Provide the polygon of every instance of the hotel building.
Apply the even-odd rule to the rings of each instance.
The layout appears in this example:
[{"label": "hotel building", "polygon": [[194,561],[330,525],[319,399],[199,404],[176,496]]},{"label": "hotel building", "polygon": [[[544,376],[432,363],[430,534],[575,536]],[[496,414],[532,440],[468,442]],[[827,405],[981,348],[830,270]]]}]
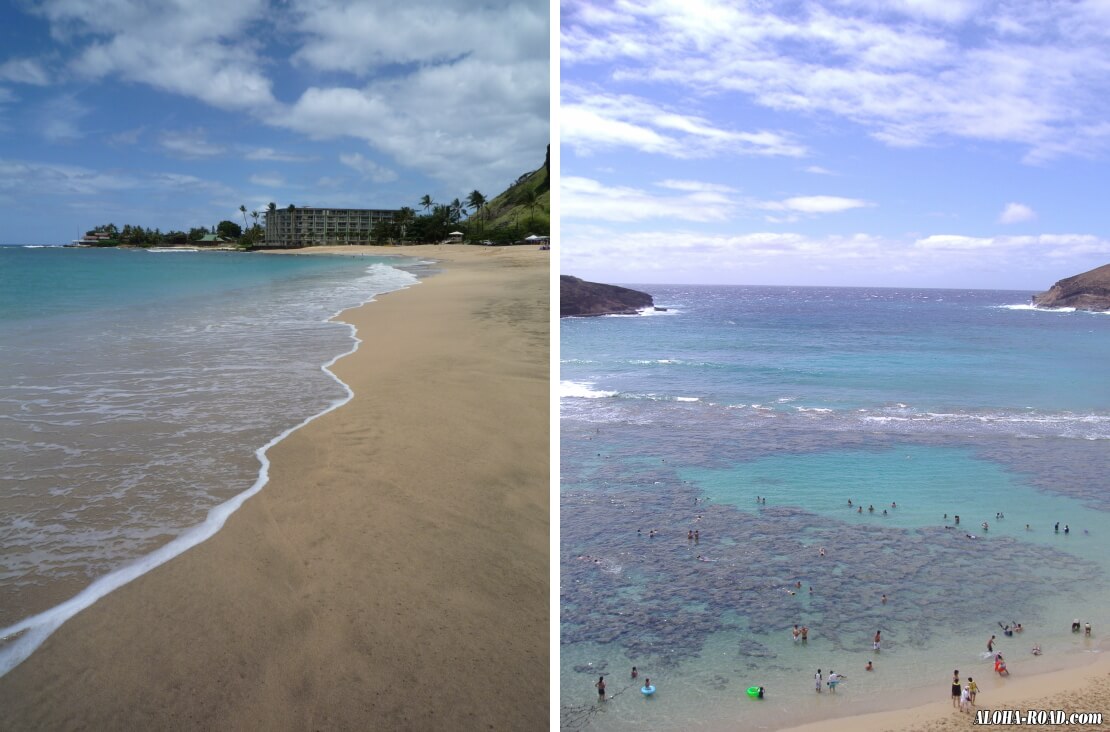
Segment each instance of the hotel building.
[{"label": "hotel building", "polygon": [[301,208],[281,208],[265,212],[265,245],[273,247],[296,247],[329,244],[371,244],[373,228],[383,222],[393,222],[401,213],[397,210],[314,208],[305,207]]}]

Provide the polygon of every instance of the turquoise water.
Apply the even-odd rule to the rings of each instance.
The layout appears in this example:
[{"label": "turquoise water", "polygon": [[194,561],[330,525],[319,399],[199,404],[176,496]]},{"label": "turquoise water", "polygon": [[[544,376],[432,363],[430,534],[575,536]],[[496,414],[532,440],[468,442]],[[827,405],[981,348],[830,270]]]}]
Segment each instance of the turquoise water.
[{"label": "turquoise water", "polygon": [[[214,510],[253,487],[261,476],[257,451],[280,434],[348,398],[350,391],[322,367],[356,346],[351,326],[329,320],[335,313],[418,281],[395,257],[303,257],[221,252],[156,252],[139,250],[0,247],[0,346],[5,364],[0,379],[0,627],[9,631],[41,613],[61,617],[58,607],[119,570],[147,567],[151,555],[212,519]],[[0,673],[6,671],[14,657],[10,645],[0,648]],[[366,348],[373,348],[373,334],[361,334]]]},{"label": "turquoise water", "polygon": [[[561,699],[564,727],[611,730],[652,729],[774,729],[908,699],[933,681],[942,694],[953,667],[994,682],[984,643],[993,632],[1012,666],[1030,673],[1099,648],[1067,631],[1075,615],[1101,628],[1110,594],[1110,496],[1103,487],[1110,464],[1110,382],[1103,367],[1110,355],[1110,316],[1083,313],[1027,309],[1028,293],[798,288],[647,287],[667,313],[561,321]],[[850,676],[836,697],[813,694],[813,673],[831,668]],[[633,664],[660,688],[650,700],[643,699],[627,676]],[[609,688],[623,693],[599,708],[592,685],[600,673],[611,674]],[[766,685],[769,697],[754,708],[742,691],[752,684]],[[1005,639],[997,623],[1018,620],[1027,628],[1021,636]],[[790,631],[796,622],[811,629],[807,644],[794,644]],[[878,654],[870,646],[877,629],[884,641]],[[1034,642],[1046,649],[1038,659],[1027,653]],[[861,672],[866,660],[875,660],[876,672]]]}]

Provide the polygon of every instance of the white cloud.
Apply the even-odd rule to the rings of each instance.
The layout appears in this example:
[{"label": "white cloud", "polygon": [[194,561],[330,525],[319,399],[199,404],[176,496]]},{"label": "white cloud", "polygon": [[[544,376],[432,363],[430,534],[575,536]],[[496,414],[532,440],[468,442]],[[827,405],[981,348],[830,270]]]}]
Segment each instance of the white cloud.
[{"label": "white cloud", "polygon": [[806,153],[805,148],[786,134],[767,131],[747,132],[724,129],[713,125],[709,120],[695,115],[681,114],[635,96],[594,93],[565,83],[562,90],[563,100],[560,110],[561,141],[581,154],[613,148],[630,147],[643,152],[656,153],[678,158],[696,158],[728,153],[732,154],[800,157]]},{"label": "white cloud", "polygon": [[1092,235],[1074,234],[1042,234],[1040,235],[977,237],[958,235],[933,235],[919,239],[914,242],[914,247],[923,250],[958,252],[989,251],[996,252],[1008,252],[1016,250],[1033,250],[1037,253],[1055,257],[1070,256],[1081,254],[1101,254],[1110,255],[1110,239]]},{"label": "white cloud", "polygon": [[255,185],[271,188],[280,188],[286,186],[286,181],[282,176],[275,174],[254,174],[249,177],[249,181]]},{"label": "white cloud", "polygon": [[573,221],[563,225],[562,269],[569,274],[630,282],[711,283],[816,285],[935,286],[936,282],[948,282],[952,286],[981,287],[997,274],[999,257],[1007,257],[1019,264],[1008,276],[1022,271],[1030,283],[1050,284],[1054,276],[1044,276],[1045,261],[1052,261],[1052,270],[1067,274],[1091,268],[1092,263],[1110,255],[1110,239],[1091,235],[1066,234],[1025,237],[975,237],[960,235],[935,235],[916,240],[863,233],[815,236],[797,232],[751,232],[740,234],[708,233],[672,228],[633,232],[599,223],[581,224]]},{"label": "white cloud", "polygon": [[833,171],[827,169],[820,166],[812,165],[814,166],[809,166],[804,169],[808,173],[820,175],[836,175]]},{"label": "white cloud", "polygon": [[80,166],[38,162],[0,159],[0,189],[15,194],[70,194],[91,195],[134,188],[140,183],[135,177],[123,174],[88,169]]},{"label": "white cloud", "polygon": [[735,207],[734,203],[719,190],[692,190],[684,195],[659,195],[644,190],[622,186],[610,187],[592,179],[563,175],[560,188],[561,218],[566,219],[577,219],[631,222],[656,218],[700,222],[727,220]]},{"label": "white cloud", "polygon": [[145,131],[145,126],[141,126],[128,130],[121,131],[111,135],[108,138],[109,143],[113,145],[130,145],[137,144],[141,136]]},{"label": "white cloud", "polygon": [[[276,5],[268,0],[192,0],[170,4],[128,0],[45,0],[30,11],[49,21],[52,36],[77,51],[66,65],[75,76],[96,80],[117,78],[197,100],[220,109],[246,113],[267,125],[293,130],[314,139],[346,137],[364,141],[393,162],[466,189],[501,190],[529,167],[540,165],[549,139],[549,3],[544,0],[495,0],[491,2],[422,0],[393,5],[346,0],[294,0]],[[293,77],[312,79],[317,86],[292,89],[288,102],[276,99],[270,75],[290,58],[305,71]],[[213,145],[170,137],[165,142],[182,156],[217,155]],[[262,148],[242,152],[250,159],[301,163],[304,158]],[[343,74],[344,86],[336,85],[334,71]]]},{"label": "white cloud", "polygon": [[225,150],[223,146],[208,141],[205,132],[202,128],[195,128],[190,130],[174,131],[167,131],[162,134],[159,140],[160,145],[169,152],[180,157],[193,158],[211,157],[222,154]]},{"label": "white cloud", "polygon": [[675,190],[698,192],[733,193],[738,191],[734,188],[726,185],[689,180],[683,180],[667,179],[657,183],[658,186]]},{"label": "white cloud", "polygon": [[364,178],[368,178],[377,183],[389,182],[397,179],[397,173],[371,160],[364,157],[359,153],[352,154],[340,154],[339,159],[341,163],[360,173]]},{"label": "white cloud", "polygon": [[1011,202],[1007,204],[998,217],[998,223],[1007,224],[1018,223],[1032,220],[1036,218],[1036,213],[1029,207],[1023,204]]},{"label": "white cloud", "polygon": [[363,0],[298,0],[292,3],[298,31],[307,36],[303,45],[293,58],[294,62],[318,69],[365,74],[384,66],[414,64],[425,66],[455,63],[464,57],[475,56],[485,61],[506,62],[547,59],[548,47],[548,3],[495,0],[488,2],[468,2],[429,0],[401,3],[367,3]]},{"label": "white cloud", "polygon": [[71,40],[91,39],[69,65],[74,74],[97,79],[112,75],[197,99],[224,109],[261,111],[273,109],[275,101],[248,31],[252,23],[262,22],[268,11],[266,0],[238,0],[230,4],[221,0],[192,0],[188,3],[147,3],[134,0],[48,0],[33,11],[50,21],[53,35]]},{"label": "white cloud", "polygon": [[43,104],[40,110],[39,132],[49,143],[70,143],[84,137],[84,133],[80,128],[80,122],[82,118],[88,115],[91,110],[71,95],[63,95],[49,100]]},{"label": "white cloud", "polygon": [[364,140],[397,162],[467,190],[502,190],[528,168],[541,165],[549,137],[548,65],[546,59],[509,64],[486,62],[469,56],[453,64],[421,68],[409,75],[375,80],[362,87],[308,88],[287,113],[274,119],[274,123],[317,138],[351,137]]},{"label": "white cloud", "polygon": [[11,59],[0,65],[0,81],[28,84],[39,86],[44,86],[50,84],[50,78],[46,71],[40,63],[33,59]]},{"label": "white cloud", "polygon": [[244,154],[244,159],[259,161],[282,162],[310,162],[317,159],[313,156],[307,156],[281,152],[269,147],[249,148]]},{"label": "white cloud", "polygon": [[874,206],[874,204],[865,200],[825,195],[793,197],[778,201],[770,201],[757,204],[759,208],[776,211],[785,211],[806,214],[818,214],[837,213],[857,208]]},{"label": "white cloud", "polygon": [[1110,117],[1110,47],[1105,31],[1107,14],[1090,3],[1045,3],[1028,8],[1036,21],[1020,35],[1015,35],[1012,14],[1030,4],[904,1],[893,4],[875,1],[801,4],[740,4],[718,0],[695,3],[638,2],[622,5],[622,19],[586,12],[575,2],[564,6],[563,62],[567,65],[609,62],[615,82],[673,84],[695,96],[737,93],[765,107],[815,116],[830,114],[856,122],[890,146],[928,145],[952,137],[1019,144],[1027,148],[1026,162],[1041,162],[1062,155],[1096,156],[1110,148],[1110,125],[1088,123]]}]

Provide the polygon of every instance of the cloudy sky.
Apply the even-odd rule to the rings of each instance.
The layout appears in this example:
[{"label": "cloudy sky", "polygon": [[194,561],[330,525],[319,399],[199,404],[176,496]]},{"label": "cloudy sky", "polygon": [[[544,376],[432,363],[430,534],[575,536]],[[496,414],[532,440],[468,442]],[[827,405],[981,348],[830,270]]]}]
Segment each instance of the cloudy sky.
[{"label": "cloudy sky", "polygon": [[1056,280],[1110,262],[1110,1],[1042,2],[1035,0],[843,0],[766,2],[735,0],[620,0],[608,4],[564,0],[561,20],[562,272],[609,282],[907,286],[1044,289]]},{"label": "cloudy sky", "polygon": [[412,0],[402,3],[370,3],[358,0],[182,0],[154,3],[143,0],[49,0],[3,3],[0,12],[0,243],[57,243],[71,240],[96,223],[137,224],[166,231],[241,219],[238,208],[262,209],[267,203],[382,208],[415,207],[424,193],[445,202],[478,189],[492,198],[521,174],[542,165],[549,136],[549,6],[546,0]]}]

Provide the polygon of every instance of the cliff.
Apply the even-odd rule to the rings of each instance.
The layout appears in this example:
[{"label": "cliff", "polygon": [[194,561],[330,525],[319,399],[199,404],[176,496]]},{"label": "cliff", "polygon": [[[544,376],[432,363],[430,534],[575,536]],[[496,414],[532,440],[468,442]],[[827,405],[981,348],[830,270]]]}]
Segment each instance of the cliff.
[{"label": "cliff", "polygon": [[634,314],[640,310],[654,306],[651,295],[624,287],[584,281],[578,278],[561,274],[560,281],[560,317],[577,316],[592,316],[610,314]]},{"label": "cliff", "polygon": [[1100,311],[1110,310],[1110,263],[1084,273],[1060,280],[1047,291],[1033,296],[1033,304],[1040,307],[1072,307],[1083,310]]}]

